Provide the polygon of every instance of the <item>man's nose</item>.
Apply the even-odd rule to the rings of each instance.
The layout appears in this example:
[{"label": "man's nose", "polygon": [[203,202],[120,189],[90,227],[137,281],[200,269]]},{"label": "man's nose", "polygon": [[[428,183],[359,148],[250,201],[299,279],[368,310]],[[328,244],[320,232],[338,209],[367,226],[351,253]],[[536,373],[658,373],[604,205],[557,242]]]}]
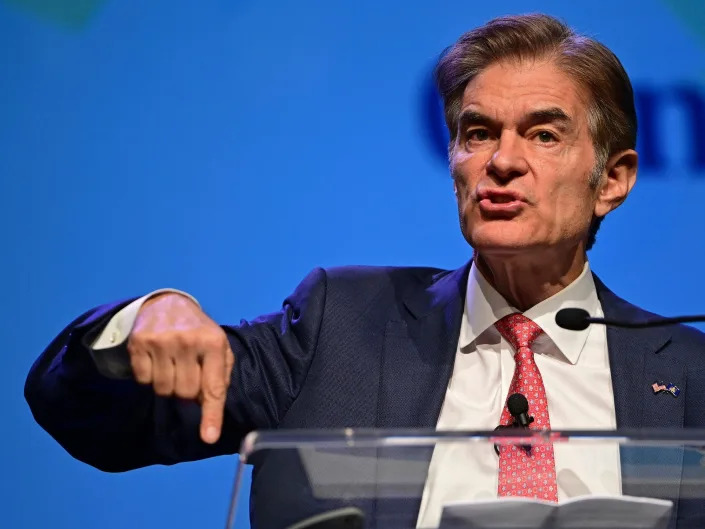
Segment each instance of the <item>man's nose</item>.
[{"label": "man's nose", "polygon": [[528,172],[528,164],[525,156],[524,147],[519,136],[515,133],[511,131],[505,131],[500,138],[496,149],[487,164],[487,170],[490,175],[494,175],[501,180],[507,180],[524,175]]}]

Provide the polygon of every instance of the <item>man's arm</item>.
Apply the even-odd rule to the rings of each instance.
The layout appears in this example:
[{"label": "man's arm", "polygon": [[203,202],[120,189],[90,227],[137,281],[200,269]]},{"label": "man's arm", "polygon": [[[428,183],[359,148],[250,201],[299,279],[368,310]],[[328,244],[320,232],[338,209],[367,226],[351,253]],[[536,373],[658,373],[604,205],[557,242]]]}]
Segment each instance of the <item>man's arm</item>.
[{"label": "man's arm", "polygon": [[[168,311],[158,316],[169,323],[159,328],[146,319],[140,324],[139,316],[128,342],[119,353],[129,357],[136,377],[129,379],[109,378],[99,372],[91,356],[91,346],[112,317],[130,301],[103,306],[81,315],[56,337],[31,368],[25,387],[25,395],[37,422],[76,458],[107,471],[121,471],[157,463],[167,464],[236,452],[243,436],[252,429],[275,428],[298,394],[315,352],[326,299],[326,274],[321,268],[310,274],[284,303],[281,311],[235,326],[216,327],[225,335],[224,344],[202,340],[184,339],[183,333],[198,334],[192,326],[183,331],[183,318],[172,318]],[[204,395],[203,381],[194,399],[193,383],[186,384],[190,395],[182,398],[159,371],[158,364],[168,357],[159,358],[152,352],[158,350],[171,355],[178,342],[178,356],[194,356],[200,365],[205,365],[203,347],[227,347],[234,355],[234,366],[225,373],[225,358],[221,364],[220,377],[230,380],[223,395]],[[222,433],[213,444],[203,443],[202,436],[210,425],[201,419],[222,422]],[[133,340],[142,330],[149,339]],[[150,358],[151,368],[146,368],[145,355]],[[197,305],[183,297],[184,302],[198,309]],[[158,296],[150,306],[155,307],[159,300]],[[218,413],[215,407],[217,402],[222,404]],[[198,349],[189,351],[185,344]]]}]

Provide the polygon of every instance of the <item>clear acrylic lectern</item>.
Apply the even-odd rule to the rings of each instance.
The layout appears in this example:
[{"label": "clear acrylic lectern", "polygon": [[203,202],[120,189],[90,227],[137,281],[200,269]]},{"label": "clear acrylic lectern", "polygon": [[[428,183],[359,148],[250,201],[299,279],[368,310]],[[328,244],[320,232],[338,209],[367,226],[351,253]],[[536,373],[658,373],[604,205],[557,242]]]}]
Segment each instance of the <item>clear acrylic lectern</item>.
[{"label": "clear acrylic lectern", "polygon": [[[226,529],[234,529],[239,495],[248,493],[241,484],[248,464],[254,465],[253,529],[385,529],[389,528],[494,529],[705,529],[705,430],[667,430],[543,432],[514,429],[491,432],[347,429],[343,430],[294,430],[251,433],[243,442]],[[555,455],[559,503],[517,498],[497,498],[498,449],[515,444],[526,450],[546,442],[552,444]]]}]

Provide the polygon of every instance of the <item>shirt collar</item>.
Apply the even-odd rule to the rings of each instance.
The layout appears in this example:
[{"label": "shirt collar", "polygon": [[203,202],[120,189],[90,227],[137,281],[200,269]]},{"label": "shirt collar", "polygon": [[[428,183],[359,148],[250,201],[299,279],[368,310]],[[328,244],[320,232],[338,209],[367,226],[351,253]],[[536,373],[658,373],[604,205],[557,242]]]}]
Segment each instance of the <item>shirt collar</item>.
[{"label": "shirt collar", "polygon": [[[602,314],[589,263],[586,263],[580,276],[564,289],[527,310],[523,314],[538,324],[570,363],[576,363],[588,337],[589,328],[581,331],[573,331],[561,328],[555,322],[555,315],[558,310],[569,307],[582,308],[592,315]],[[473,263],[470,269],[467,285],[465,311],[460,330],[459,344],[461,348],[466,347],[503,317],[519,311],[508,303],[490,284]]]}]

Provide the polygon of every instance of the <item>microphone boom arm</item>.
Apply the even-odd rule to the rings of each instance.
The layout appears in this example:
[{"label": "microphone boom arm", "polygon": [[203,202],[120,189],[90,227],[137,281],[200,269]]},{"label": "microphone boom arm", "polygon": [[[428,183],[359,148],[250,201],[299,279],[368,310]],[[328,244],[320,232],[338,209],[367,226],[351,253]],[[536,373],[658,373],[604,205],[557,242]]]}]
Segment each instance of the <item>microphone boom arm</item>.
[{"label": "microphone boom arm", "polygon": [[685,323],[705,322],[705,315],[693,315],[689,316],[683,316],[667,318],[662,318],[637,322],[618,321],[605,318],[589,318],[589,323],[600,324],[617,327],[628,328],[643,328],[657,326],[661,326]]}]

